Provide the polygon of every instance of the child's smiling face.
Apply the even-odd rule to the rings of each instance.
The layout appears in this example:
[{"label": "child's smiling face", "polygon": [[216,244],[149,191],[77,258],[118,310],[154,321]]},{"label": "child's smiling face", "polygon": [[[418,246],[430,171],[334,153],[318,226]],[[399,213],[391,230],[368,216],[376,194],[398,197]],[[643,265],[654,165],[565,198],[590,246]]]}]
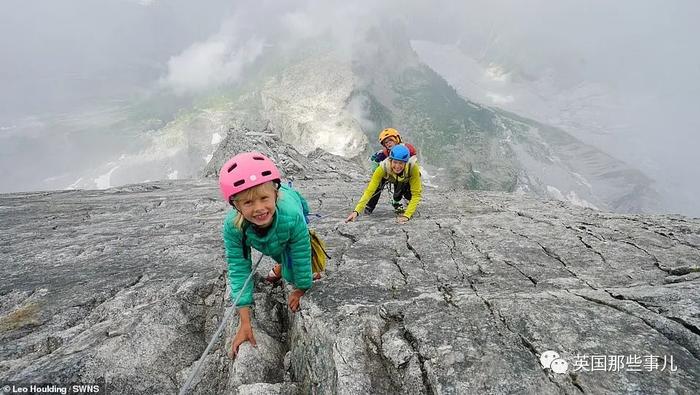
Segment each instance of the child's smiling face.
[{"label": "child's smiling face", "polygon": [[393,137],[389,136],[391,137],[388,137],[382,141],[382,144],[386,149],[391,150],[396,144],[397,146],[397,140]]},{"label": "child's smiling face", "polygon": [[276,206],[277,191],[272,181],[255,187],[243,192],[238,196],[234,200],[236,208],[246,220],[258,226],[263,227],[269,226],[273,220]]}]

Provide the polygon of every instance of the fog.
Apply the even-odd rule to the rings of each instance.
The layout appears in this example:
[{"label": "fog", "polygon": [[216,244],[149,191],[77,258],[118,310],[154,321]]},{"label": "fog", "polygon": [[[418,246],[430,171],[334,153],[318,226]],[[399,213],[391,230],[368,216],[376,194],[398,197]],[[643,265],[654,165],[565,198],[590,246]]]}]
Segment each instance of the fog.
[{"label": "fog", "polygon": [[[515,110],[542,121],[572,125],[571,134],[634,166],[655,179],[668,211],[700,216],[695,197],[700,193],[700,158],[700,122],[695,114],[700,90],[700,57],[697,45],[700,29],[694,19],[700,14],[700,3],[693,1],[467,1],[387,1],[383,2],[297,1],[208,1],[204,4],[182,0],[108,0],[86,1],[3,1],[0,5],[0,87],[0,192],[66,187],[82,167],[92,166],[140,143],[139,131],[118,128],[130,102],[163,89],[181,98],[244,79],[247,68],[268,48],[292,48],[299,40],[334,39],[338,47],[351,54],[359,32],[373,24],[388,30],[401,23],[412,40],[435,43],[488,70],[501,72],[500,84],[482,85],[465,80],[460,93],[477,95],[474,100]],[[464,65],[436,55],[424,60],[456,86]],[[542,96],[543,110],[534,109],[522,93],[529,88]]]}]

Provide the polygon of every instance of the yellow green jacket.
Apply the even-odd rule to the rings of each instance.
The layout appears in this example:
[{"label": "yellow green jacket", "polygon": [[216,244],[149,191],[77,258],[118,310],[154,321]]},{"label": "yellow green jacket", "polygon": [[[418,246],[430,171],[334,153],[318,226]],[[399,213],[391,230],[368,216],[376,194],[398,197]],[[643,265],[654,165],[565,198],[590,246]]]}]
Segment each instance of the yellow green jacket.
[{"label": "yellow green jacket", "polygon": [[367,203],[371,198],[379,186],[383,178],[394,184],[402,184],[408,182],[410,187],[411,195],[411,199],[406,210],[403,215],[409,218],[413,215],[421,199],[422,187],[419,165],[414,161],[408,163],[404,168],[402,174],[398,175],[394,174],[390,169],[389,159],[385,159],[374,171],[371,179],[360,200],[356,206],[354,211],[361,214]]}]

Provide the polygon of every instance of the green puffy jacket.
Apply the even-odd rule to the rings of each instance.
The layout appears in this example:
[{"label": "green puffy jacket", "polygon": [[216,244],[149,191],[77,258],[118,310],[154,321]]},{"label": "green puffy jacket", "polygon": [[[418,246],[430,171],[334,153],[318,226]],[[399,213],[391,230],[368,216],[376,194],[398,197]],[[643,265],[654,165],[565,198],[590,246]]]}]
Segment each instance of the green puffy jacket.
[{"label": "green puffy jacket", "polygon": [[[311,249],[308,229],[305,219],[309,212],[307,201],[292,187],[281,186],[280,190],[281,194],[276,205],[276,210],[271,227],[265,236],[258,236],[250,225],[244,227],[246,234],[246,247],[242,246],[243,238],[242,230],[235,227],[234,222],[236,211],[232,209],[226,216],[223,226],[223,236],[228,268],[228,275],[231,291],[230,297],[233,301],[241,289],[252,268],[251,253],[244,254],[243,248],[252,247],[282,264],[282,275],[284,279],[299,289],[305,290],[311,287],[312,283]],[[253,281],[250,281],[240,297],[237,307],[247,306],[253,304]]]}]

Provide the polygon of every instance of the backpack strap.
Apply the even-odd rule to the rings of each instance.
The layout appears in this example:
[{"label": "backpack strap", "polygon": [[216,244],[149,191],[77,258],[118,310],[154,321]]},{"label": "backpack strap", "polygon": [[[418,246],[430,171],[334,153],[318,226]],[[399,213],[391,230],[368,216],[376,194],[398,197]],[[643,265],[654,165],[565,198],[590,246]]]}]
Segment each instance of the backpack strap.
[{"label": "backpack strap", "polygon": [[417,165],[417,158],[415,155],[410,157],[408,162],[407,163],[406,172],[407,176],[406,178],[407,180],[410,179],[411,172],[411,166],[413,165]]},{"label": "backpack strap", "polygon": [[[406,179],[407,181],[410,177],[410,173],[411,167],[413,165],[417,165],[417,160],[416,156],[411,156],[406,164],[406,166],[404,170],[404,174],[406,174]],[[384,178],[389,178],[389,174],[391,174],[389,167],[389,158],[388,158],[381,162],[386,177]]]},{"label": "backpack strap", "polygon": [[383,160],[382,159],[381,165],[383,168],[385,175],[385,179],[390,174],[389,171],[389,163],[390,159],[388,157]]},{"label": "backpack strap", "polygon": [[250,249],[251,248],[246,245],[247,239],[247,235],[246,231],[248,227],[248,225],[247,221],[244,221],[241,229],[242,233],[242,238],[241,243],[243,250],[243,255],[244,259],[248,259],[250,255]]}]

